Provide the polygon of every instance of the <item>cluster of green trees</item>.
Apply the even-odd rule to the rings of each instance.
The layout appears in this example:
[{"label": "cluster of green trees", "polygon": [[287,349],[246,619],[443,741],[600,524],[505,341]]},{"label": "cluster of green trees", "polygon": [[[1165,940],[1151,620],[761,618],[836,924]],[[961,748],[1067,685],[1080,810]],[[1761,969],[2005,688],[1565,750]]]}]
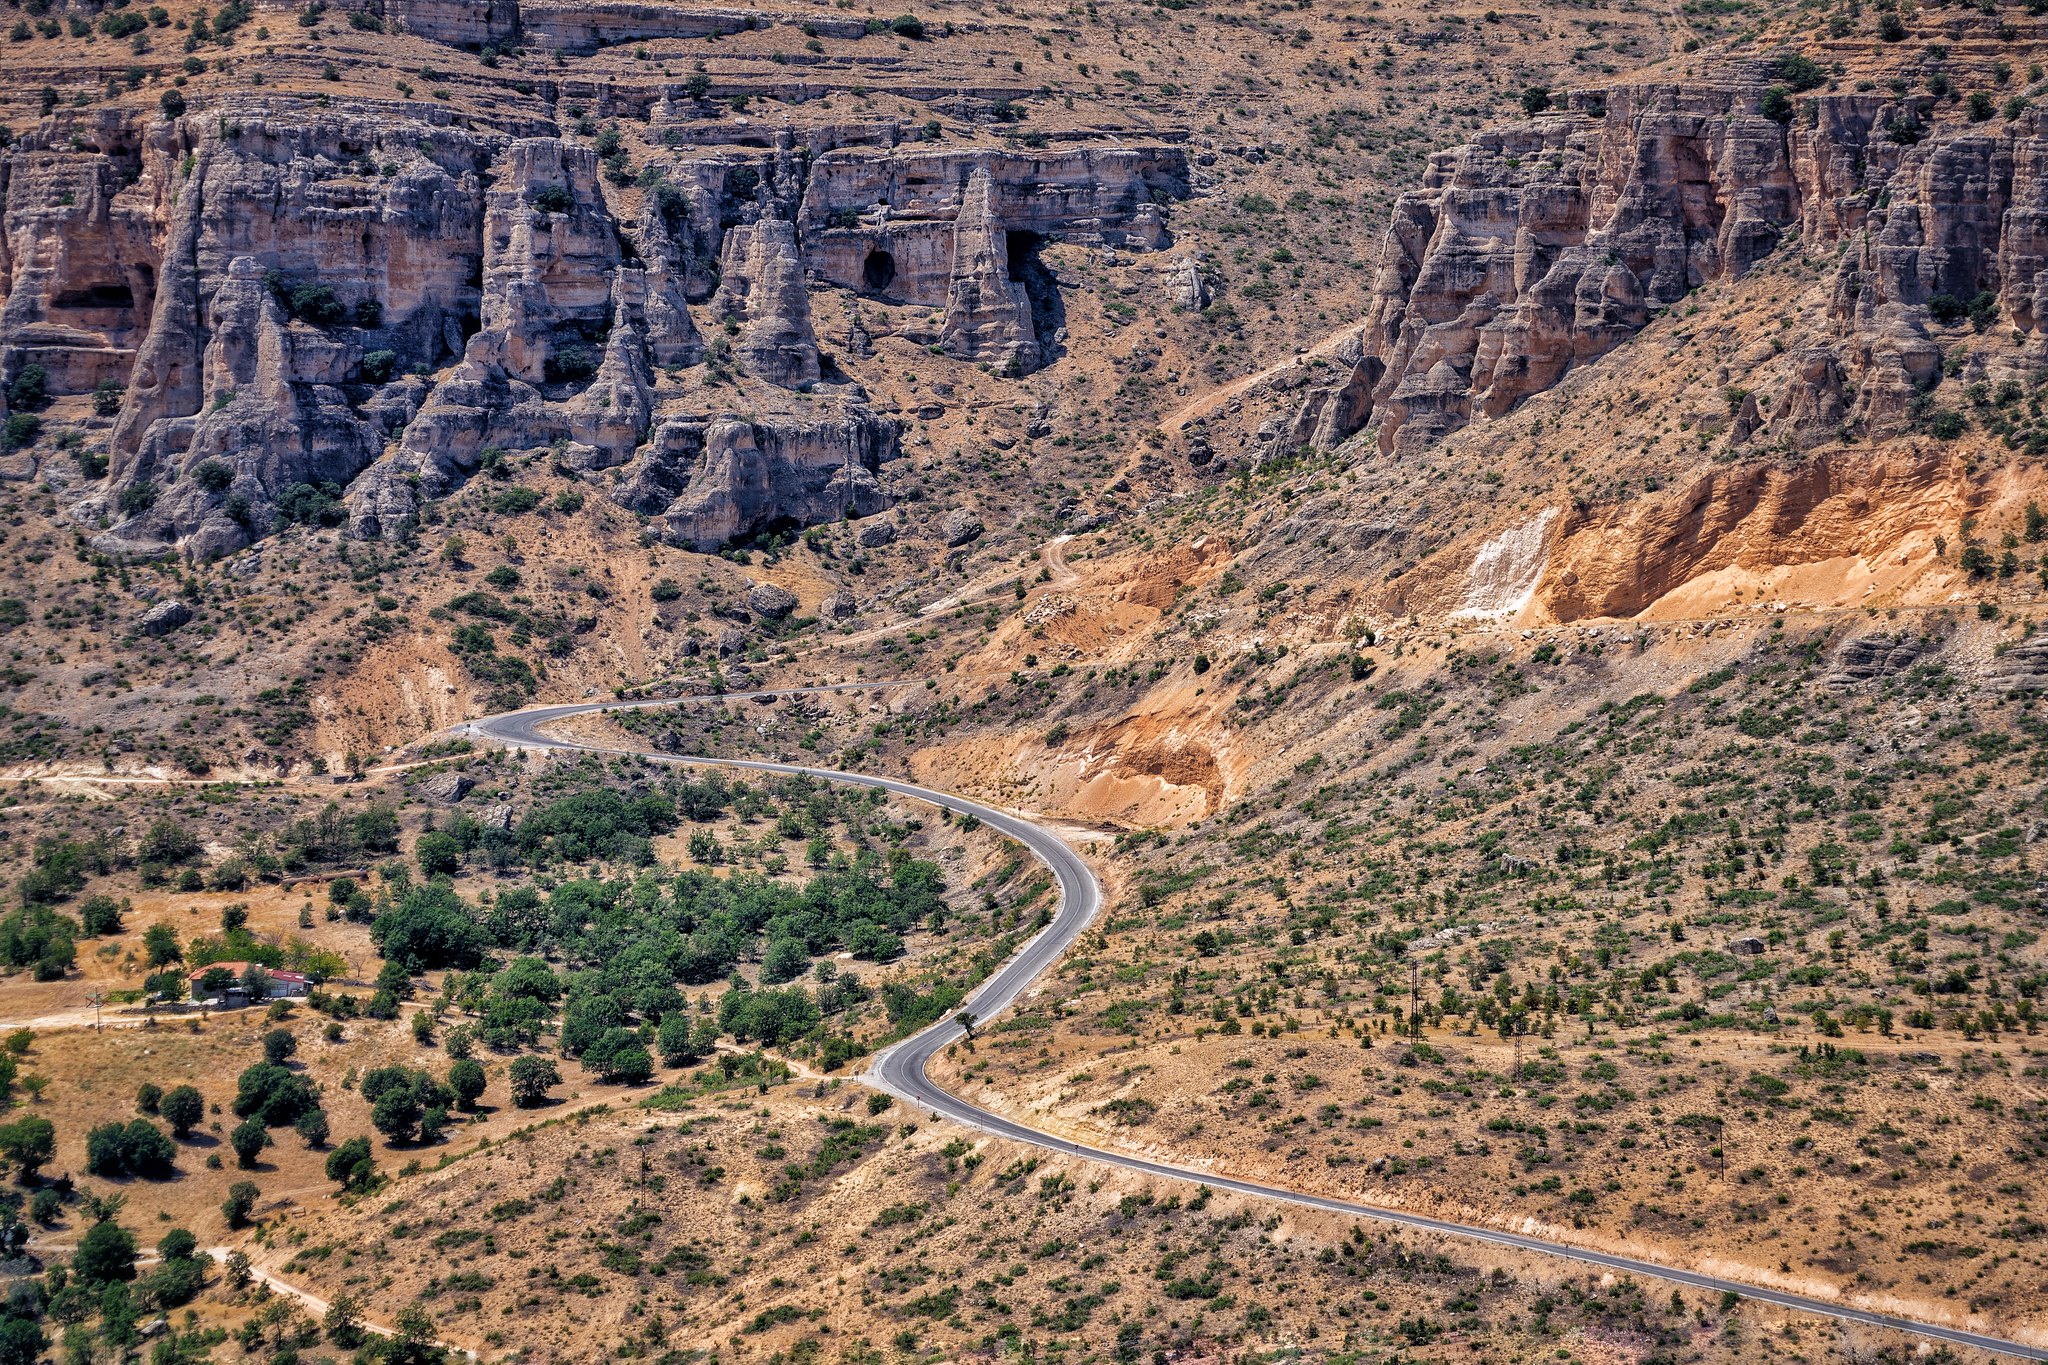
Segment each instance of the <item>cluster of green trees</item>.
[{"label": "cluster of green trees", "polygon": [[843,947],[868,960],[894,960],[913,926],[943,922],[943,879],[937,865],[898,852],[886,859],[868,853],[821,872],[800,890],[750,873],[725,879],[702,871],[627,880],[571,880],[544,895],[530,886],[504,891],[480,911],[470,908],[445,881],[415,888],[373,924],[372,934],[391,962],[409,970],[477,968],[494,948],[551,949],[572,964],[562,973],[537,956],[520,956],[499,970],[458,971],[448,985],[450,1001],[481,1016],[476,1032],[486,1044],[506,1051],[538,1041],[559,1007],[561,1050],[606,1079],[633,1082],[651,1075],[650,1043],[674,1066],[701,1058],[720,1031],[772,1043],[792,1041],[818,1030],[824,1015],[865,995],[854,982],[831,984],[821,999],[800,988],[749,990],[742,983],[726,995],[717,1024],[689,1019],[678,983],[702,984],[730,977],[741,962],[759,955],[764,986],[782,986],[809,972],[816,956]]},{"label": "cluster of green trees", "polygon": [[21,1281],[0,1303],[0,1365],[33,1365],[51,1345],[44,1323],[71,1324],[65,1335],[66,1359],[94,1359],[93,1338],[81,1325],[97,1313],[99,1342],[122,1357],[142,1341],[139,1325],[145,1314],[167,1312],[194,1300],[204,1285],[205,1271],[195,1235],[180,1227],[169,1230],[157,1244],[157,1265],[145,1276],[138,1275],[139,1249],[135,1236],[115,1220],[123,1202],[118,1198],[91,1201],[95,1221],[83,1234],[69,1262],[52,1265],[40,1281]]},{"label": "cluster of green trees", "polygon": [[[393,1144],[432,1143],[445,1130],[458,1096],[454,1088],[425,1071],[392,1064],[366,1073],[358,1087],[363,1099],[371,1105],[371,1123]],[[482,1088],[482,1072],[477,1068],[475,1089],[468,1098],[471,1105]]]},{"label": "cluster of green trees", "polygon": [[147,1119],[137,1118],[125,1124],[115,1121],[96,1126],[89,1131],[87,1141],[87,1168],[92,1173],[112,1178],[131,1176],[158,1180],[170,1178],[175,1172],[177,1148],[169,1136]]},{"label": "cluster of green trees", "polygon": [[477,967],[493,948],[523,952],[552,949],[574,963],[602,963],[608,993],[635,995],[721,980],[741,961],[760,955],[769,985],[801,977],[816,956],[843,947],[859,958],[887,963],[902,955],[903,935],[919,925],[938,927],[944,919],[944,881],[938,865],[898,851],[885,860],[870,852],[821,872],[800,890],[752,873],[725,878],[695,869],[667,879],[571,880],[545,894],[529,886],[504,891],[480,910],[469,905],[444,881],[415,886],[373,923],[372,937],[386,957],[412,971]]}]

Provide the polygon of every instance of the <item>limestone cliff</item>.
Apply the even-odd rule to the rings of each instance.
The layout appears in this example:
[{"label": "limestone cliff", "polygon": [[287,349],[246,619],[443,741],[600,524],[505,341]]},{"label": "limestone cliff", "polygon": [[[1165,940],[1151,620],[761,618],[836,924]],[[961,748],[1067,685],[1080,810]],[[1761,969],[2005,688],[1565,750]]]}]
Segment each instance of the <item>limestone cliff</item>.
[{"label": "limestone cliff", "polygon": [[[0,155],[0,380],[40,365],[51,395],[114,395],[107,476],[72,495],[105,553],[228,555],[292,520],[345,521],[356,538],[402,537],[488,460],[545,451],[558,467],[591,473],[628,466],[615,498],[661,518],[669,539],[706,547],[771,526],[876,511],[890,501],[879,468],[897,449],[897,430],[822,351],[810,317],[816,289],[941,310],[930,343],[1021,373],[1044,359],[1033,312],[1058,314],[1057,299],[1024,282],[1039,243],[1056,239],[1145,249],[1165,243],[1159,205],[1190,193],[1186,156],[1173,146],[1066,149],[926,148],[893,122],[780,130],[765,140],[744,120],[707,124],[681,90],[608,95],[686,130],[635,184],[605,176],[595,148],[514,107],[488,123],[438,104],[233,94],[181,113],[55,110]],[[686,15],[621,4],[582,16],[514,4],[461,11],[413,3],[384,11],[418,37],[487,42],[537,25],[584,26],[709,23],[708,33],[750,26],[745,10]],[[711,383],[738,382],[730,412],[664,381],[717,359]]]},{"label": "limestone cliff", "polygon": [[1327,448],[1370,426],[1383,453],[1411,453],[1470,423],[1496,417],[1617,347],[1703,284],[1738,278],[1793,237],[1809,255],[1830,258],[1834,280],[1833,333],[1802,351],[1798,376],[1769,419],[1769,435],[1809,444],[1852,430],[1875,436],[1898,430],[1941,356],[1931,332],[1955,321],[1952,302],[1988,297],[2029,347],[2038,347],[2048,218],[2048,141],[2037,109],[1997,123],[1964,123],[1923,95],[1833,92],[1786,97],[1770,63],[1757,63],[1720,82],[1626,86],[1574,97],[1568,111],[1497,129],[1433,159],[1420,187],[1401,198],[1389,225],[1365,322],[1337,345],[1333,377],[1309,389],[1285,438]]}]

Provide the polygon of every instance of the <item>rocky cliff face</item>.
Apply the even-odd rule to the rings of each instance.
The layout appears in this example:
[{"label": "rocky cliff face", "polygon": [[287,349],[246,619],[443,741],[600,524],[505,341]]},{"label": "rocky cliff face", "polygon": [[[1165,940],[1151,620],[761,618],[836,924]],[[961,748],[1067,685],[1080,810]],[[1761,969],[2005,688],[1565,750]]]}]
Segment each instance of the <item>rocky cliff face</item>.
[{"label": "rocky cliff face", "polygon": [[615,495],[622,505],[655,519],[666,542],[709,551],[747,530],[779,520],[814,523],[872,514],[890,503],[875,472],[898,453],[896,424],[851,405],[836,414],[808,420],[763,421],[735,413],[668,419],[639,452]]},{"label": "rocky cliff face", "polygon": [[1947,302],[1989,297],[2028,347],[2037,349],[2048,236],[2048,139],[2038,110],[1999,123],[1964,123],[1923,96],[1836,92],[1792,97],[1787,122],[1766,113],[1775,71],[1759,63],[1721,84],[1632,86],[1573,98],[1569,111],[1501,129],[1434,158],[1420,188],[1402,197],[1390,224],[1365,322],[1337,347],[1334,377],[1310,388],[1285,439],[1326,448],[1370,426],[1383,453],[1411,453],[1470,423],[1496,417],[1619,345],[1701,285],[1740,277],[1794,236],[1808,255],[1833,257],[1833,335],[1808,346],[1768,419],[1753,405],[1736,425],[1806,445],[1858,431],[1874,436],[1897,430],[1941,360],[1930,331],[1955,321]]},{"label": "rocky cliff face", "polygon": [[[490,127],[431,104],[377,102],[344,110],[298,97],[237,95],[175,118],[57,111],[0,157],[0,379],[39,364],[55,396],[121,388],[106,477],[77,498],[107,552],[229,554],[290,519],[345,519],[358,538],[407,535],[430,502],[456,490],[490,455],[546,450],[559,466],[591,472],[625,467],[616,500],[660,518],[668,539],[704,547],[769,526],[876,511],[890,501],[879,466],[897,452],[897,430],[821,350],[810,318],[816,289],[938,311],[929,340],[1015,373],[1045,358],[1033,315],[1057,317],[1057,304],[1026,283],[1039,243],[1055,239],[1144,248],[1165,242],[1159,205],[1189,193],[1186,158],[1173,146],[1044,150],[922,147],[892,123],[775,134],[693,118],[676,92],[641,101],[647,118],[689,127],[652,171],[659,191],[608,185],[593,150],[517,113]],[[456,12],[415,5],[399,15],[411,31],[453,41],[546,17],[532,7]],[[715,348],[746,395],[728,412],[665,389],[661,377],[701,367]],[[576,23],[671,21],[618,5]],[[727,340],[708,348],[693,308]],[[744,28],[743,10],[696,17]]]}]

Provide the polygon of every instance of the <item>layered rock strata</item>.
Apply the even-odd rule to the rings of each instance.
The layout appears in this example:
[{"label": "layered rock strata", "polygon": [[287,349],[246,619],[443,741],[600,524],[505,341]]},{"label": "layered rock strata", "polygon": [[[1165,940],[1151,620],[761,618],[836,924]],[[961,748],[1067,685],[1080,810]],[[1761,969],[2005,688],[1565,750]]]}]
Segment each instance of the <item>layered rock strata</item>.
[{"label": "layered rock strata", "polygon": [[[119,390],[106,480],[83,491],[74,508],[109,553],[227,555],[292,520],[345,520],[359,538],[408,535],[427,502],[456,492],[492,452],[548,451],[560,466],[592,471],[632,464],[619,497],[654,513],[677,543],[709,545],[771,525],[870,512],[888,504],[878,469],[897,450],[895,429],[821,352],[810,314],[815,288],[944,310],[936,331],[955,354],[1019,373],[1042,362],[1032,290],[1015,276],[1044,240],[1151,247],[1166,242],[1159,204],[1188,193],[1187,160],[1176,147],[1027,151],[924,147],[891,123],[778,132],[763,146],[678,147],[626,223],[617,218],[594,151],[514,115],[490,129],[437,105],[388,101],[339,110],[290,96],[234,96],[179,118],[62,109],[0,155],[0,381],[39,364],[54,395]],[[663,410],[659,379],[710,357],[693,307],[732,332],[720,361],[763,392],[742,417]],[[451,10],[413,3],[397,14],[412,31],[459,43],[521,24],[516,5]]]},{"label": "layered rock strata", "polygon": [[1795,97],[1785,123],[1766,112],[1774,72],[1763,65],[1723,84],[1631,86],[1574,98],[1569,111],[1498,129],[1433,159],[1421,186],[1400,198],[1389,227],[1365,321],[1336,348],[1334,377],[1309,389],[1284,440],[1328,448],[1371,425],[1381,452],[1402,455],[1506,410],[1612,350],[1702,284],[1741,276],[1795,234],[1810,256],[1833,254],[1834,339],[1801,352],[1791,389],[1745,429],[1810,445],[1858,427],[1874,435],[1897,427],[1940,362],[1930,303],[1995,296],[2001,317],[2036,345],[2048,287],[2048,144],[2039,110],[1996,123],[1937,122],[1930,97],[1834,92]]}]

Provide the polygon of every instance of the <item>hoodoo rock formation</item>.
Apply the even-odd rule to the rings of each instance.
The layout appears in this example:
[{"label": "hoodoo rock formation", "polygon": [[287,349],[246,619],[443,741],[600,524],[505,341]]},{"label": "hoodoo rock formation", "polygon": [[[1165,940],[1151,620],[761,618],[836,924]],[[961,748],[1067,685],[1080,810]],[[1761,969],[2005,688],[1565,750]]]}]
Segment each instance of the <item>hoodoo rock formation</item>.
[{"label": "hoodoo rock formation", "polygon": [[[763,133],[745,120],[707,121],[677,87],[617,92],[614,102],[678,131],[633,186],[609,181],[595,149],[563,138],[549,120],[512,113],[491,125],[431,104],[238,95],[178,113],[57,112],[0,154],[7,189],[0,270],[0,381],[39,365],[51,396],[119,391],[106,476],[70,496],[106,553],[228,555],[290,520],[342,521],[358,539],[402,536],[482,466],[533,452],[583,474],[616,469],[613,500],[654,517],[668,540],[708,548],[771,526],[866,514],[891,503],[881,466],[898,452],[898,429],[822,350],[812,320],[814,292],[831,289],[870,300],[855,347],[884,330],[1019,374],[1057,354],[1059,290],[1035,256],[1047,241],[1142,249],[1165,244],[1159,206],[1190,194],[1187,157],[1177,146],[927,147],[894,121]],[[545,7],[404,7],[409,33],[452,42],[481,41],[546,19]],[[610,25],[681,22],[669,10],[626,5],[546,20],[590,30],[563,43],[614,42]],[[716,401],[668,382],[710,361],[741,391]],[[755,22],[741,10],[699,17],[733,31]]]}]

